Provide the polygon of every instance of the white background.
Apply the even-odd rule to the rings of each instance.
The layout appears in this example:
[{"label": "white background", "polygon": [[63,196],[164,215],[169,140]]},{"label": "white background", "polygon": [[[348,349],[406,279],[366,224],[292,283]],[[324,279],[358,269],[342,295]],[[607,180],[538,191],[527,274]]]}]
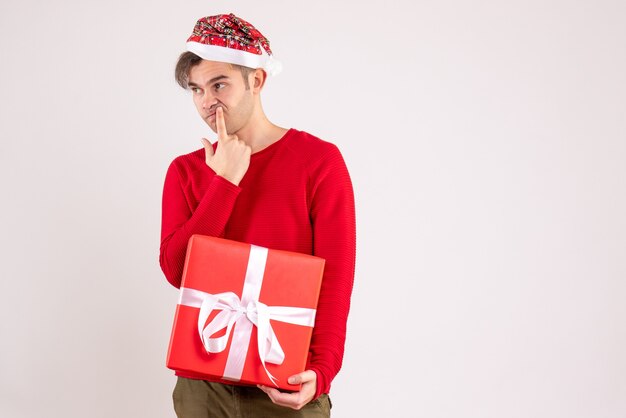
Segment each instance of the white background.
[{"label": "white background", "polygon": [[105,1],[2,2],[0,6],[0,179],[1,183],[0,410],[1,417],[173,417],[171,394],[175,379],[164,363],[178,292],[166,282],[158,265],[162,185],[167,165],[176,156],[200,148],[200,136],[214,137],[195,112],[190,96],[173,81],[173,67],[198,17],[231,11],[252,22],[267,36],[286,70],[267,84],[262,97],[269,118],[280,125],[305,130],[339,145],[352,175],[357,202],[358,245],[357,268],[344,365],[331,390],[334,417],[625,417],[626,409],[626,7],[622,1],[357,1]]}]

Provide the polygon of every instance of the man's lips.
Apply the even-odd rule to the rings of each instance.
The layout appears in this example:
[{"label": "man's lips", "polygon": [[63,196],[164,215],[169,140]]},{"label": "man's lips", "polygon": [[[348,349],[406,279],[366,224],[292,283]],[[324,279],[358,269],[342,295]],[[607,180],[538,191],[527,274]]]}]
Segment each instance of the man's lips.
[{"label": "man's lips", "polygon": [[218,108],[222,106],[217,106],[219,107],[216,107],[214,111],[210,112],[206,117],[206,119],[214,118],[216,115],[217,108]]}]

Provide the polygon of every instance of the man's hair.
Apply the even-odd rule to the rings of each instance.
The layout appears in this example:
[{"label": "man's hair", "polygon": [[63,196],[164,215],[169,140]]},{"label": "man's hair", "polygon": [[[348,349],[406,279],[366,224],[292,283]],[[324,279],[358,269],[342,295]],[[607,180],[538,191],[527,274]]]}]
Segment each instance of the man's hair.
[{"label": "man's hair", "polygon": [[[202,60],[202,58],[191,52],[185,51],[180,56],[175,68],[175,78],[178,84],[184,89],[188,89],[189,75],[191,68],[199,64]],[[240,71],[244,80],[246,90],[249,90],[250,86],[248,80],[248,75],[255,69],[235,64],[229,64],[233,68],[238,68]]]}]

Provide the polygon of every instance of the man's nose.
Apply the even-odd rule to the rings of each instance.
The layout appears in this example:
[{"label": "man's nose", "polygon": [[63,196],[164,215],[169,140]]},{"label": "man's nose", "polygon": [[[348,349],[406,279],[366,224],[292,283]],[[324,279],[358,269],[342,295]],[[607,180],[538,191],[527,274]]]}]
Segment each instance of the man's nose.
[{"label": "man's nose", "polygon": [[214,106],[217,102],[216,98],[209,92],[205,92],[202,98],[202,105],[203,109],[207,110]]}]

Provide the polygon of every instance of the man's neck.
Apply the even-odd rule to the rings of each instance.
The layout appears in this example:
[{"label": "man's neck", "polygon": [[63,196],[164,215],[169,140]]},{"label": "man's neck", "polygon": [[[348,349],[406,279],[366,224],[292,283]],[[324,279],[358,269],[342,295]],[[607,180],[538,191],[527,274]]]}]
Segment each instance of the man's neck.
[{"label": "man's neck", "polygon": [[278,126],[270,122],[264,114],[260,114],[255,117],[252,117],[246,125],[236,132],[237,137],[245,142],[252,148],[252,154],[258,152],[282,138],[287,131],[287,129]]}]

